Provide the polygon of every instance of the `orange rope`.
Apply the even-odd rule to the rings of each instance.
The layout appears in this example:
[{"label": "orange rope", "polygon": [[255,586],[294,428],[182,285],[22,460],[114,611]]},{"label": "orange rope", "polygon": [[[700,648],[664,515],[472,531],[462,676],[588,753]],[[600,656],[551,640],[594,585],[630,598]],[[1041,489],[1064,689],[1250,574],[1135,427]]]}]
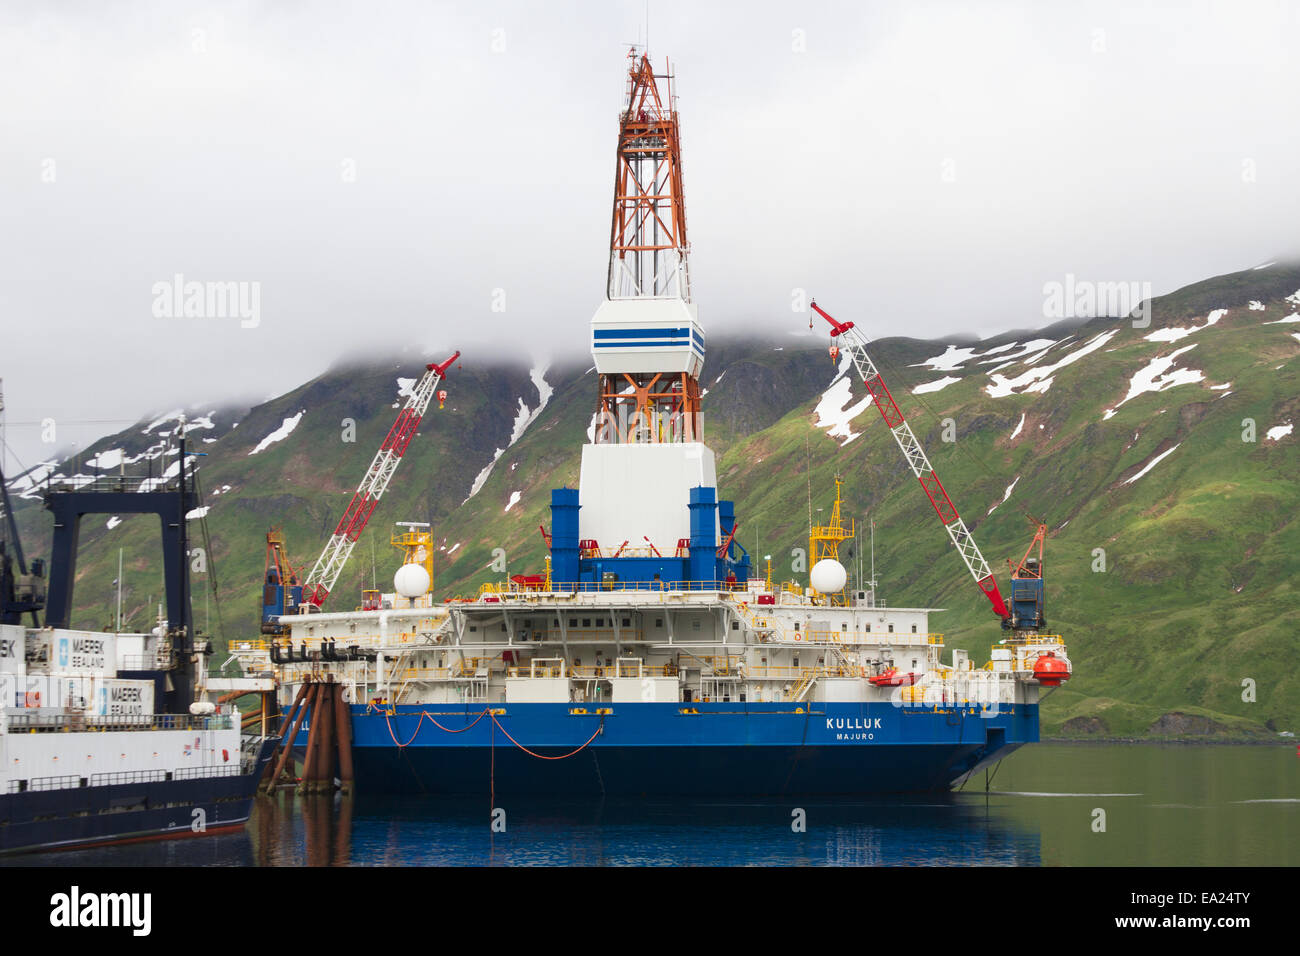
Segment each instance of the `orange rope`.
[{"label": "orange rope", "polygon": [[548,760],[559,760],[574,756],[588,746],[603,730],[603,718],[593,735],[581,746],[567,754],[549,757],[534,752],[515,741],[493,714],[492,719],[494,723],[514,745],[529,755],[539,759]]},{"label": "orange rope", "polygon": [[489,708],[480,713],[473,722],[460,729],[452,729],[444,727],[426,711],[422,711],[414,732],[406,743],[399,742],[393,730],[391,714],[385,713],[386,721],[390,736],[397,747],[403,749],[411,744],[417,737],[422,723],[426,718],[444,732],[456,734],[465,732],[472,728],[485,716],[490,715],[493,723],[518,748],[533,757],[545,760],[559,760],[574,756],[592,743],[603,732],[603,717],[597,729],[585,743],[569,753],[557,756],[546,756],[532,751],[515,740],[491,712]]},{"label": "orange rope", "polygon": [[447,733],[461,733],[470,729],[489,713],[486,709],[477,716],[475,720],[463,728],[455,730],[444,727],[426,711],[421,712],[415,731],[406,743],[398,742],[392,727],[391,714],[385,713],[386,721],[390,735],[394,743],[399,749],[403,749],[411,744],[418,735],[421,724],[426,718],[437,727]]}]

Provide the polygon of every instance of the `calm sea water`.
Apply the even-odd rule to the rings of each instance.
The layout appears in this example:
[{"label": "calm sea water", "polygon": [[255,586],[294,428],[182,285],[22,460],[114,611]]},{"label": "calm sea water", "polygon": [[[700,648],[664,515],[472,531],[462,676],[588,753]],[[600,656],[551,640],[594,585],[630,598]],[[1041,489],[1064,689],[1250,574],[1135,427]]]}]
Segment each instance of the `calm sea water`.
[{"label": "calm sea water", "polygon": [[499,799],[506,831],[493,833],[489,795],[474,799],[343,797],[300,798],[287,793],[261,799],[244,832],[196,839],[31,855],[9,860],[8,864],[100,866],[171,865],[287,866],[488,865],[880,865],[1217,866],[1294,865],[1300,863],[1300,760],[1294,746],[1040,745],[1026,747],[1003,762],[986,789],[983,775],[972,779],[962,793],[856,801],[712,799],[698,802]]}]

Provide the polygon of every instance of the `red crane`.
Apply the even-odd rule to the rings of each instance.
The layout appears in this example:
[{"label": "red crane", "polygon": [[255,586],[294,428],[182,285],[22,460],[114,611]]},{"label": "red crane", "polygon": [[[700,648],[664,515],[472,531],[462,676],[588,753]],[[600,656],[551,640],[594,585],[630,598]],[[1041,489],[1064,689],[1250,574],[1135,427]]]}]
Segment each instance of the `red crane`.
[{"label": "red crane", "polygon": [[448,368],[461,354],[459,350],[442,363],[426,365],[426,371],[412,391],[362,480],[336,528],[304,583],[301,607],[319,609],[334,586],[354,546],[413,438],[438,384],[444,379]]},{"label": "red crane", "polygon": [[951,540],[983,594],[989,599],[995,612],[1006,622],[1010,622],[1011,614],[999,590],[991,569],[950,499],[934,469],[866,351],[867,338],[850,322],[839,322],[814,303],[810,307],[830,323],[832,339],[838,338],[891,432],[940,519]]}]

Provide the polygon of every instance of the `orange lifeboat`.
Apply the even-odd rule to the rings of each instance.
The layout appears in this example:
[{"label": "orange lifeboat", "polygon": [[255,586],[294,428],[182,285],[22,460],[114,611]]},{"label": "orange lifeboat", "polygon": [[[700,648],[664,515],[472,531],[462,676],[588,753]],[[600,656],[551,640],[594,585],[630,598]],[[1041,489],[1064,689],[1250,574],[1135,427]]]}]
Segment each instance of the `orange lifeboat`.
[{"label": "orange lifeboat", "polygon": [[911,686],[919,679],[920,675],[910,672],[905,674],[901,673],[895,668],[890,668],[879,674],[869,678],[869,682],[876,686]]},{"label": "orange lifeboat", "polygon": [[1034,677],[1041,685],[1049,687],[1056,687],[1065,681],[1069,680],[1071,675],[1067,663],[1056,657],[1053,651],[1048,651],[1038,657],[1033,670]]}]

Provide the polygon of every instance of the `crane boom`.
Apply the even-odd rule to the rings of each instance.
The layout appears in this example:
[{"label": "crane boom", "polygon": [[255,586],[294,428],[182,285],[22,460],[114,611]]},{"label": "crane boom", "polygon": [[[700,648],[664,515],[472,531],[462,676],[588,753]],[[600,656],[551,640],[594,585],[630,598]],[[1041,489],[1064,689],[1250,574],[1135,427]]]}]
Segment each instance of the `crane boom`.
[{"label": "crane boom", "polygon": [[426,365],[426,370],[412,391],[364,476],[339,522],[304,583],[302,604],[319,608],[333,588],[371,514],[387,488],[395,471],[412,439],[440,381],[444,378],[448,368],[460,355],[459,349],[443,363]]},{"label": "crane boom", "polygon": [[995,612],[1006,621],[1010,619],[1010,614],[990,568],[970,532],[951,501],[938,476],[901,412],[866,350],[867,338],[850,322],[840,323],[814,303],[810,307],[830,323],[832,338],[838,337],[912,470],[933,506],[952,542],[982,593],[989,599]]}]

